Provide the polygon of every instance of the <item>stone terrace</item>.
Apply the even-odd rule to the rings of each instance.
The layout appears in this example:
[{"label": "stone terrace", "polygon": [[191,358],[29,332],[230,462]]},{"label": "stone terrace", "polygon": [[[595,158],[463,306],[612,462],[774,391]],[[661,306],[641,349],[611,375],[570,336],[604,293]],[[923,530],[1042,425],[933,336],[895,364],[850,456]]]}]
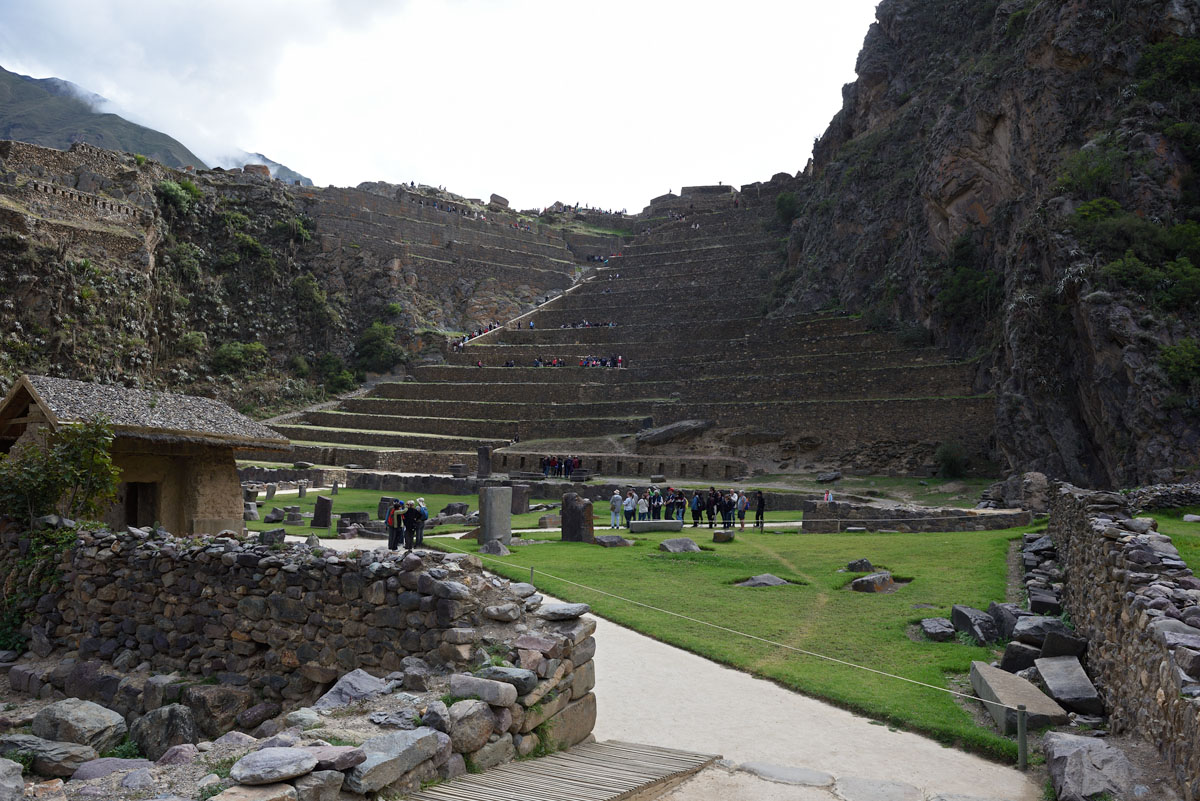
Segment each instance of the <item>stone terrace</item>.
[{"label": "stone terrace", "polygon": [[[586,280],[533,311],[447,355],[445,364],[418,367],[411,381],[380,384],[367,394],[275,429],[293,439],[300,459],[414,471],[428,469],[444,472],[452,462],[473,463],[476,444],[495,446],[493,468],[500,472],[535,470],[542,453],[581,455],[586,469],[611,475],[665,475],[670,478],[731,478],[749,472],[752,460],[785,469],[830,464],[875,471],[928,472],[938,443],[957,439],[977,459],[988,451],[994,399],[973,396],[970,366],[952,361],[936,348],[907,348],[891,334],[868,331],[856,318],[838,314],[762,317],[773,274],[780,268],[779,229],[770,222],[775,196],[758,184],[735,208],[730,188],[692,188],[689,195],[658,198],[643,216],[655,220],[648,231],[614,247],[621,252]],[[684,420],[710,421],[706,434],[658,444],[638,443],[637,432]],[[622,356],[627,369],[580,368],[581,358]],[[534,359],[567,361],[565,368],[532,367]],[[573,327],[587,319],[593,327]],[[687,215],[673,220],[665,212]]]}]

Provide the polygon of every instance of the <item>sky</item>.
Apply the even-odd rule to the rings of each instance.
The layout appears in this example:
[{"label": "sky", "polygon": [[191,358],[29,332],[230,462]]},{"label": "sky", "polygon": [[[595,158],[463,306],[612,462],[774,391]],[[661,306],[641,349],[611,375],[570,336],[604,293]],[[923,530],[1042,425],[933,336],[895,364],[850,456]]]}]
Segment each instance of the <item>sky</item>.
[{"label": "sky", "polygon": [[541,208],[555,201],[639,212],[649,199],[688,184],[746,184],[801,170],[841,102],[841,86],[854,80],[854,65],[878,0],[604,0],[204,0],[0,0],[0,66],[25,75],[62,78],[107,98],[121,116],[172,135],[212,165],[240,150],[262,153],[312,178],[319,185],[353,186],[365,180],[437,184],[470,198],[501,194],[517,208]]}]

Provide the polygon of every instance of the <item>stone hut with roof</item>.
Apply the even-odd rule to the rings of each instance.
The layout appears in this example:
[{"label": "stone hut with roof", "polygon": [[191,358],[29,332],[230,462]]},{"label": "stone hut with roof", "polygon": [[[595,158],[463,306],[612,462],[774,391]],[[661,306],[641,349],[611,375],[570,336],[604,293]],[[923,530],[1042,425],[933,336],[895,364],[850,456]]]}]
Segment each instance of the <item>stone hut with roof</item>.
[{"label": "stone hut with roof", "polygon": [[287,450],[289,442],[271,430],[213,399],[46,377],[24,375],[16,382],[0,406],[0,452],[6,453],[23,443],[36,441],[60,427],[103,416],[114,428],[113,462],[121,470],[119,496],[103,520],[112,527],[160,525],[175,534],[218,533],[224,529],[242,530],[243,504],[234,455],[239,450]]}]

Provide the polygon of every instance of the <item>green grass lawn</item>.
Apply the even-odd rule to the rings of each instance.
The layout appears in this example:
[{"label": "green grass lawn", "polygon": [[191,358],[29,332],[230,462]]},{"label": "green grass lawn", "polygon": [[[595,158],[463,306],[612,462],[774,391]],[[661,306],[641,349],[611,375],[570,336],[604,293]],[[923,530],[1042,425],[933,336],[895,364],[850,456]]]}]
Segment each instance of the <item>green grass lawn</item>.
[{"label": "green grass lawn", "polygon": [[[334,526],[329,529],[314,530],[308,524],[293,526],[265,523],[261,520],[246,522],[246,528],[254,532],[283,527],[289,534],[301,536],[316,533],[320,536],[333,536],[336,531],[336,515],[342,512],[370,512],[374,518],[379,499],[386,496],[399,497],[404,500],[415,499],[417,494],[390,493],[373,490],[340,489],[338,495],[333,497]],[[328,495],[328,490],[318,491],[310,490],[302,500],[293,495],[280,495],[270,501],[265,501],[259,511],[261,519],[269,512],[272,506],[300,506],[302,512],[313,512],[317,495]],[[478,496],[423,494],[432,517],[450,502],[467,502],[471,511],[478,508]],[[537,528],[539,518],[549,512],[538,511],[512,516],[513,530]],[[594,503],[594,524],[597,532],[607,531],[609,516],[607,501]],[[769,522],[799,521],[803,515],[800,511],[766,512],[765,519]],[[441,526],[428,530],[430,534],[461,532],[471,530],[475,526],[459,525],[455,526]],[[545,529],[547,533],[557,537],[558,529]],[[540,499],[532,499],[531,504],[546,502]],[[752,523],[753,511],[747,516]]]},{"label": "green grass lawn", "polygon": [[1158,521],[1158,531],[1171,537],[1173,542],[1183,559],[1194,573],[1200,574],[1200,523],[1184,522],[1181,518],[1186,514],[1200,514],[1200,507],[1183,507],[1174,509],[1155,511],[1152,516]]},{"label": "green grass lawn", "polygon": [[[746,529],[732,544],[711,545],[704,536],[695,538],[709,549],[702,553],[673,555],[658,551],[657,544],[671,534],[638,535],[633,548],[607,549],[581,544],[559,542],[515,548],[512,556],[484,563],[490,569],[516,580],[528,580],[530,565],[538,571],[536,586],[557,597],[590,604],[597,614],[655,638],[888,723],[930,735],[940,741],[1006,761],[1015,760],[1016,743],[974,723],[948,694],[815,658],[676,618],[558,580],[564,579],[782,643],[946,688],[948,674],[966,674],[972,660],[990,661],[1000,653],[992,648],[910,640],[909,627],[924,617],[946,616],[955,602],[985,609],[989,601],[1005,599],[1006,550],[1023,529],[986,532],[921,534],[833,534],[759,533]],[[864,557],[912,581],[890,594],[871,595],[848,591],[847,585],[857,574],[836,572],[850,561]],[[752,589],[733,586],[736,581],[767,572],[798,583],[791,586]],[[434,541],[433,546],[476,551],[475,542]]]}]

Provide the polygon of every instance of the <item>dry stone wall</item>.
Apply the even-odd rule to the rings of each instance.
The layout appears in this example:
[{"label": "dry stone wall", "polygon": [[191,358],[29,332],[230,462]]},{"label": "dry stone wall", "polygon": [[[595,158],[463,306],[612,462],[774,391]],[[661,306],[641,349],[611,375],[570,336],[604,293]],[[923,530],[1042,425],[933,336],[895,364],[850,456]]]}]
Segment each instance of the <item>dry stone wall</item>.
[{"label": "dry stone wall", "polygon": [[1063,603],[1078,631],[1088,639],[1087,664],[1110,713],[1110,728],[1114,733],[1135,732],[1157,746],[1168,765],[1172,768],[1188,801],[1200,800],[1200,582],[1179,556],[1169,537],[1157,533],[1153,519],[1132,517],[1127,497],[1113,493],[1089,492],[1065,484],[1059,485],[1052,501],[1048,533],[1055,543],[1067,578],[1063,591]]},{"label": "dry stone wall", "polygon": [[802,503],[804,514],[802,530],[808,533],[827,533],[860,530],[872,531],[887,530],[906,532],[931,532],[991,530],[1028,525],[1033,517],[1029,511],[1016,511],[1004,513],[984,513],[974,510],[951,508],[919,508],[897,507],[890,508],[835,501],[808,501]]}]

